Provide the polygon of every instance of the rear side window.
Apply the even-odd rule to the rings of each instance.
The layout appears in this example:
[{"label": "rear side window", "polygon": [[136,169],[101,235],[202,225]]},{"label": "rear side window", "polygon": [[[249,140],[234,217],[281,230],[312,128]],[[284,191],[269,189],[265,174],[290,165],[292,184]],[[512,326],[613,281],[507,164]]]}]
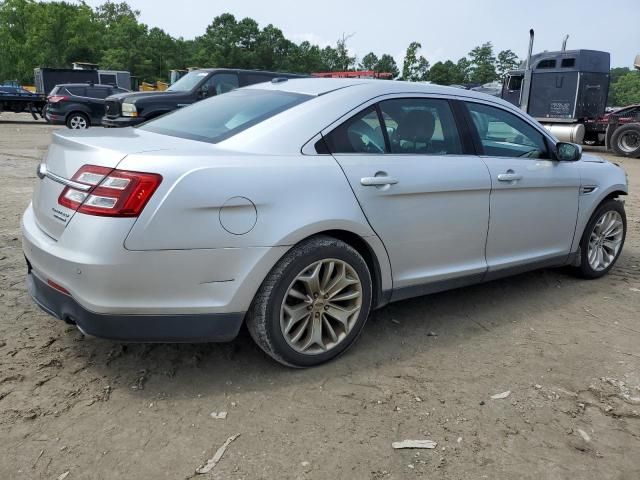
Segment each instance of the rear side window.
[{"label": "rear side window", "polygon": [[484,155],[498,157],[549,158],[544,136],[535,128],[524,120],[513,114],[499,108],[477,103],[465,102],[480,138]]},{"label": "rear side window", "polygon": [[86,96],[86,88],[84,87],[66,87],[67,92],[71,94],[71,95],[80,96]]},{"label": "rear side window", "polygon": [[566,59],[562,59],[561,66],[563,68],[570,68],[575,66],[575,58],[564,58]]},{"label": "rear side window", "polygon": [[314,97],[311,96],[287,92],[252,89],[241,89],[207,99],[145,123],[138,128],[148,131],[183,138],[213,143],[217,143],[227,139],[240,132]]},{"label": "rear side window", "polygon": [[381,102],[380,106],[389,140],[390,152],[394,154],[434,154],[441,155],[462,153],[462,146],[453,115],[448,101],[441,99],[408,98],[388,100]]},{"label": "rear side window", "polygon": [[91,98],[102,99],[106,98],[110,93],[110,89],[104,88],[87,88],[86,91],[86,96]]},{"label": "rear side window", "polygon": [[336,128],[329,134],[325,138],[327,146],[330,152],[338,154],[351,153],[376,153],[380,154],[385,152],[385,141],[377,110],[372,106],[359,113]]}]

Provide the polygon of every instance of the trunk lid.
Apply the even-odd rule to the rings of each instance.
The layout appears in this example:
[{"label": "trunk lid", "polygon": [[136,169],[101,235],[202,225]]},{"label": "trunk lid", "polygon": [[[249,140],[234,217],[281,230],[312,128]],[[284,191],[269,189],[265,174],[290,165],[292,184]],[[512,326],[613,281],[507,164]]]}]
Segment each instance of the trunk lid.
[{"label": "trunk lid", "polygon": [[42,163],[38,169],[38,177],[33,196],[33,207],[37,223],[46,234],[57,240],[60,236],[76,212],[59,204],[58,199],[65,187],[65,181],[71,180],[75,173],[85,164],[114,168],[129,154],[160,150],[170,148],[171,137],[164,136],[129,128],[113,130],[108,129],[93,128],[85,131],[65,130],[54,132],[52,143]]}]

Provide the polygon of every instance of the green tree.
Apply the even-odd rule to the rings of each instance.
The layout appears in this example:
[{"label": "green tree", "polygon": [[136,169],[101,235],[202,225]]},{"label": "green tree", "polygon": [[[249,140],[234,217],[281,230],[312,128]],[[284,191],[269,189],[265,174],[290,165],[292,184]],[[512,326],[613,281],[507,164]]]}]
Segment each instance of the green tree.
[{"label": "green tree", "polygon": [[329,70],[323,60],[322,50],[316,45],[312,45],[309,41],[304,41],[298,45],[293,44],[288,59],[289,63],[288,68],[291,72],[307,73],[324,71]]},{"label": "green tree", "polygon": [[359,67],[362,70],[375,70],[379,62],[379,58],[375,54],[374,52],[370,52],[364,56],[360,62]]},{"label": "green tree", "polygon": [[348,35],[346,36],[343,34],[342,38],[337,41],[335,51],[336,52],[337,70],[342,71],[347,71],[351,69],[355,65],[356,61],[355,56],[350,56],[346,41],[353,35]]},{"label": "green tree", "polygon": [[450,85],[463,83],[463,78],[457,65],[448,59],[446,62],[438,62],[431,66],[428,79],[432,82],[441,85]]},{"label": "green tree", "polygon": [[101,41],[103,48],[99,61],[100,67],[106,69],[126,70],[137,73],[143,78],[147,78],[152,75],[153,66],[145,51],[148,30],[147,26],[138,22],[140,12],[132,9],[127,3],[106,2],[96,9],[96,14],[101,30]]},{"label": "green tree", "polygon": [[616,79],[618,80],[610,86],[610,95],[611,105],[616,106],[623,106],[640,103],[640,71],[630,71]]},{"label": "green tree", "polygon": [[466,57],[461,57],[456,64],[458,77],[455,83],[458,84],[463,84],[470,83],[471,63]]},{"label": "green tree", "polygon": [[490,41],[480,46],[475,47],[470,53],[469,51],[471,73],[470,74],[470,82],[475,83],[484,84],[498,79],[498,75],[495,68],[496,59],[493,53],[493,47]]},{"label": "green tree", "polygon": [[383,72],[392,74],[391,79],[397,78],[400,73],[397,64],[395,60],[391,55],[387,54],[383,54],[380,58],[375,67],[374,70],[379,73]]},{"label": "green tree", "polygon": [[512,50],[508,49],[500,52],[497,57],[496,70],[498,75],[501,79],[505,77],[508,72],[517,68],[520,62],[516,54]]},{"label": "green tree", "polygon": [[408,81],[423,81],[427,80],[429,68],[429,62],[421,55],[417,54],[422,47],[419,42],[411,42],[406,51],[402,73],[403,80]]}]

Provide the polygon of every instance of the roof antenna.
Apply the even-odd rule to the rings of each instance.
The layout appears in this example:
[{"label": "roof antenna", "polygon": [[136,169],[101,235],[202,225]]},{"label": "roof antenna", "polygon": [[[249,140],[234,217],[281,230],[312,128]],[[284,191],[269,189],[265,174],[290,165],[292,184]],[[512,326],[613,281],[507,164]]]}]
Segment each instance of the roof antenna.
[{"label": "roof antenna", "polygon": [[566,51],[566,46],[569,36],[569,34],[566,34],[563,39],[562,46],[562,51]]}]

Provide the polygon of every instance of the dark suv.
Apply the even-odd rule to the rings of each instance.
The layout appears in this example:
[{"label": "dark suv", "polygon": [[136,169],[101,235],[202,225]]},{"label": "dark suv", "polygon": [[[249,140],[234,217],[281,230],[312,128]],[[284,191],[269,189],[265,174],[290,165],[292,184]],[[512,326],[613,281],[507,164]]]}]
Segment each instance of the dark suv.
[{"label": "dark suv", "polygon": [[66,124],[69,129],[83,129],[88,128],[92,125],[100,125],[105,112],[105,101],[106,97],[127,92],[123,89],[109,85],[97,84],[60,84],[53,88],[47,99],[47,104],[45,114],[48,121],[54,124]]},{"label": "dark suv", "polygon": [[236,88],[263,82],[271,81],[275,78],[291,78],[302,77],[302,75],[252,70],[222,69],[198,69],[190,72],[169,87],[166,91],[158,92],[137,92],[115,95],[106,99],[106,114],[102,120],[102,124],[107,127],[120,127],[133,126],[181,107],[189,105],[202,99],[227,92]]}]

